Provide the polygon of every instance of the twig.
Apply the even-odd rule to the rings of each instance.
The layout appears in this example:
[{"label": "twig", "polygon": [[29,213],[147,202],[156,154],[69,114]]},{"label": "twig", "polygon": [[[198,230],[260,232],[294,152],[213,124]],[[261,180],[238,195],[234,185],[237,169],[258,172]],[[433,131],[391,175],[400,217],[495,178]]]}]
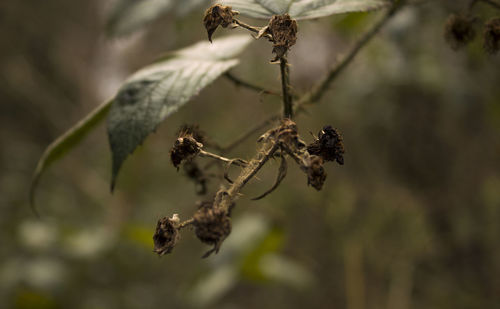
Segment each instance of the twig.
[{"label": "twig", "polygon": [[250,31],[258,34],[261,29],[259,27],[255,27],[247,24],[237,19],[233,19],[236,24],[241,27]]},{"label": "twig", "polygon": [[197,154],[201,157],[211,158],[225,163],[232,164],[242,167],[246,167],[248,164],[247,162],[241,159],[230,159],[211,153],[203,150],[199,150],[201,151]]},{"label": "twig", "polygon": [[280,58],[280,69],[282,85],[283,100],[284,108],[284,118],[292,119],[293,115],[293,104],[292,97],[290,93],[290,85],[289,68],[287,60],[285,56]]},{"label": "twig", "polygon": [[369,30],[363,34],[363,35],[354,45],[346,56],[331,68],[325,77],[313,87],[311,91],[302,96],[298,103],[298,105],[309,103],[314,103],[320,100],[330,85],[344,70],[352,61],[358,53],[381,29],[393,16],[402,6],[402,3],[393,5],[384,17]]},{"label": "twig", "polygon": [[241,86],[257,92],[267,94],[279,96],[281,95],[273,91],[265,89],[259,86],[251,84],[248,82],[242,80],[235,76],[229,72],[228,72],[224,74],[225,77],[231,81],[237,86]]},{"label": "twig", "polygon": [[228,145],[224,147],[223,148],[223,153],[228,153],[230,152],[239,145],[254,134],[259,131],[280,119],[280,115],[274,115],[260,122],[256,125],[247,131],[242,134],[234,141]]},{"label": "twig", "polygon": [[179,224],[178,228],[179,230],[193,224],[194,223],[194,219],[192,218],[189,219]]},{"label": "twig", "polygon": [[217,194],[214,206],[215,208],[219,207],[227,212],[232,204],[237,198],[241,190],[257,173],[264,165],[273,155],[280,145],[276,142],[271,145],[272,146],[266,145],[262,147],[264,148],[260,150],[255,158],[249,162],[248,166],[242,171],[240,175],[229,188],[228,190],[220,190]]}]

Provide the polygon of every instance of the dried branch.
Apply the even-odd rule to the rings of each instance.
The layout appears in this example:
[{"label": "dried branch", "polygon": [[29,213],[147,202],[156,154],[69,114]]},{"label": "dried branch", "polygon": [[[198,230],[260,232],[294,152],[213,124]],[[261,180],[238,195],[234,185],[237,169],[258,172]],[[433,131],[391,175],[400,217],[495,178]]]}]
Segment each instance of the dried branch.
[{"label": "dried branch", "polygon": [[241,86],[259,93],[281,96],[280,94],[270,90],[265,89],[261,87],[242,80],[229,72],[228,72],[224,74],[225,77],[232,82],[237,86]]},{"label": "dried branch", "polygon": [[249,164],[244,160],[240,159],[229,159],[212,153],[205,151],[201,149],[198,154],[201,157],[211,158],[231,165],[233,164],[237,166],[244,167],[245,167]]}]

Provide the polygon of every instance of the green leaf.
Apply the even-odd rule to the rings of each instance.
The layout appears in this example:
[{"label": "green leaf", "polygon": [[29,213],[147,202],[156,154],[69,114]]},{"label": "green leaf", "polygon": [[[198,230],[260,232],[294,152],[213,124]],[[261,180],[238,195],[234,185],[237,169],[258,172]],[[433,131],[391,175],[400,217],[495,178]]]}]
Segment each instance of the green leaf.
[{"label": "green leaf", "polygon": [[118,36],[123,36],[129,34],[147,24],[170,10],[174,6],[174,1],[170,0],[117,0],[112,9],[109,15],[107,23],[107,34],[113,37]]},{"label": "green leaf", "polygon": [[238,60],[232,58],[241,52],[253,40],[247,35],[237,35],[215,40],[212,45],[208,42],[200,42],[192,46],[170,54],[162,61],[157,62],[137,72],[123,85],[116,96],[107,119],[109,140],[112,152],[112,173],[111,190],[113,190],[118,172],[125,159],[141,144],[149,134],[153,132],[162,121],[191,99],[196,94],[222,74],[238,64]]},{"label": "green leaf", "polygon": [[35,207],[35,194],[40,178],[46,169],[53,163],[65,155],[68,151],[74,147],[92,130],[104,119],[108,112],[112,102],[111,100],[100,105],[84,118],[49,145],[46,149],[39,161],[35,170],[30,189],[30,204],[33,210],[36,212]]},{"label": "green leaf", "polygon": [[294,19],[311,19],[329,16],[331,15],[352,12],[361,12],[375,10],[390,5],[390,2],[383,0],[219,0],[220,3],[231,6],[235,10],[239,11],[242,15],[253,18],[268,19],[275,15],[279,15],[287,13]]}]

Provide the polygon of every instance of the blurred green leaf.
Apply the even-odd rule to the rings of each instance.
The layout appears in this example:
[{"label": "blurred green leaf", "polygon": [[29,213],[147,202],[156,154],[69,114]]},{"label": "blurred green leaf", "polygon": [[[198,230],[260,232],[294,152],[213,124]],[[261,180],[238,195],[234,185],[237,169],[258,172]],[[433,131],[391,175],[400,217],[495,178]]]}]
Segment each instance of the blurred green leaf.
[{"label": "blurred green leaf", "polygon": [[268,232],[259,244],[250,252],[244,256],[243,261],[241,265],[241,272],[244,277],[248,279],[259,281],[264,281],[269,278],[262,272],[260,264],[261,258],[269,254],[273,254],[277,252],[282,249],[284,242],[284,232],[280,229],[274,228]]},{"label": "blurred green leaf", "polygon": [[80,141],[104,119],[108,112],[112,102],[111,100],[100,105],[84,118],[49,145],[43,154],[38,163],[33,176],[29,194],[31,207],[35,210],[35,194],[40,178],[46,169],[53,163],[62,157],[71,149],[80,143]]},{"label": "blurred green leaf", "polygon": [[125,227],[124,234],[127,239],[135,243],[147,248],[151,249],[154,245],[152,236],[153,232],[150,227],[146,226],[136,225],[130,224]]},{"label": "blurred green leaf", "polygon": [[142,144],[148,135],[154,131],[160,123],[186,103],[196,94],[226,71],[237,65],[239,61],[233,58],[243,51],[252,39],[246,35],[237,35],[214,40],[213,44],[206,42],[200,42],[192,46],[170,54],[165,60],[157,62],[137,72],[121,87],[113,103],[107,120],[109,140],[112,152],[112,172],[111,189],[113,190],[118,173],[124,161],[138,146]]},{"label": "blurred green leaf", "polygon": [[245,16],[263,19],[268,19],[275,15],[279,15],[287,13],[294,19],[313,19],[338,14],[352,12],[364,12],[379,9],[389,5],[390,3],[384,0],[219,0],[220,3],[231,6]]},{"label": "blurred green leaf", "polygon": [[174,4],[174,0],[117,0],[112,9],[109,15],[107,23],[107,31],[109,36],[124,36],[142,27],[170,10]]}]

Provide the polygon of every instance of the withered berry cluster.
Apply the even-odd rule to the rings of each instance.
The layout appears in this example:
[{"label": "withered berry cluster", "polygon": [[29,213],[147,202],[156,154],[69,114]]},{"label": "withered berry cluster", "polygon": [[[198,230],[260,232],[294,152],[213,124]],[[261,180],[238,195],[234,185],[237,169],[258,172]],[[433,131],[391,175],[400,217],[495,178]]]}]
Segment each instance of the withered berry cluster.
[{"label": "withered berry cluster", "polygon": [[204,145],[195,138],[197,130],[185,129],[181,131],[170,152],[172,163],[175,167],[182,165],[191,165],[198,156],[215,159],[228,167],[234,164],[242,169],[238,178],[233,181],[228,178],[226,172],[224,176],[229,184],[228,188],[222,186],[213,199],[199,203],[198,208],[193,217],[181,223],[178,215],[174,214],[171,218],[166,217],[159,219],[154,236],[154,251],[160,255],[166,254],[171,252],[180,238],[180,230],[185,227],[192,226],[198,239],[214,247],[203,256],[207,257],[212,253],[218,251],[223,241],[231,233],[231,212],[234,207],[240,191],[257,173],[269,159],[280,158],[281,162],[277,178],[272,188],[253,200],[261,199],[275,190],[286,176],[287,166],[286,157],[292,158],[307,176],[307,184],[318,190],[322,189],[327,176],[323,164],[328,161],[335,161],[342,165],[344,161],[344,146],[341,134],[330,126],[325,126],[319,133],[316,139],[308,145],[299,136],[295,122],[289,119],[283,119],[279,126],[268,131],[258,139],[259,148],[256,157],[249,161],[238,159],[228,159],[211,153],[204,150]]},{"label": "withered berry cluster", "polygon": [[[482,0],[472,0],[466,14],[453,14],[449,16],[445,24],[444,35],[445,39],[450,47],[454,50],[459,50],[474,40],[476,36],[476,28],[480,22],[481,18],[472,14],[473,9],[478,2],[483,2],[492,6],[493,8],[500,9],[500,3],[490,0],[486,1]],[[500,49],[500,17],[496,17],[488,20],[483,26],[483,50],[490,55],[496,54]]]},{"label": "withered berry cluster", "polygon": [[[217,4],[207,9],[203,21],[210,41],[217,27],[240,27],[253,32],[256,39],[264,38],[272,42],[275,57],[271,62],[280,64],[284,109],[284,117],[276,127],[269,130],[258,139],[257,155],[247,161],[239,158],[231,159],[207,151],[206,147],[224,151],[224,149],[209,142],[205,134],[196,126],[183,126],[179,131],[178,136],[170,152],[172,164],[178,169],[182,165],[187,176],[197,184],[197,193],[205,194],[207,190],[207,183],[210,178],[218,178],[226,182],[211,198],[199,203],[196,211],[191,218],[182,222],[177,215],[162,218],[158,221],[154,237],[154,251],[160,255],[169,254],[180,239],[180,230],[186,227],[193,228],[198,240],[213,247],[203,256],[205,257],[218,252],[223,241],[231,233],[231,213],[243,187],[249,182],[270,159],[280,159],[280,165],[277,177],[271,188],[253,200],[261,199],[274,191],[286,176],[288,167],[287,158],[293,159],[307,176],[307,184],[318,190],[322,189],[327,176],[324,167],[325,162],[335,161],[340,165],[344,164],[344,148],[342,136],[338,131],[330,126],[325,126],[318,134],[314,141],[308,145],[299,136],[296,123],[291,120],[294,108],[290,91],[288,66],[286,56],[291,46],[296,43],[297,23],[287,14],[273,16],[267,26],[259,28],[248,25],[234,18],[239,14],[230,7]],[[231,180],[228,171],[232,165],[241,168],[238,178]],[[201,168],[197,161],[199,157],[212,159],[217,164],[208,164]],[[218,170],[220,175],[208,173],[211,166],[226,167]]]}]

